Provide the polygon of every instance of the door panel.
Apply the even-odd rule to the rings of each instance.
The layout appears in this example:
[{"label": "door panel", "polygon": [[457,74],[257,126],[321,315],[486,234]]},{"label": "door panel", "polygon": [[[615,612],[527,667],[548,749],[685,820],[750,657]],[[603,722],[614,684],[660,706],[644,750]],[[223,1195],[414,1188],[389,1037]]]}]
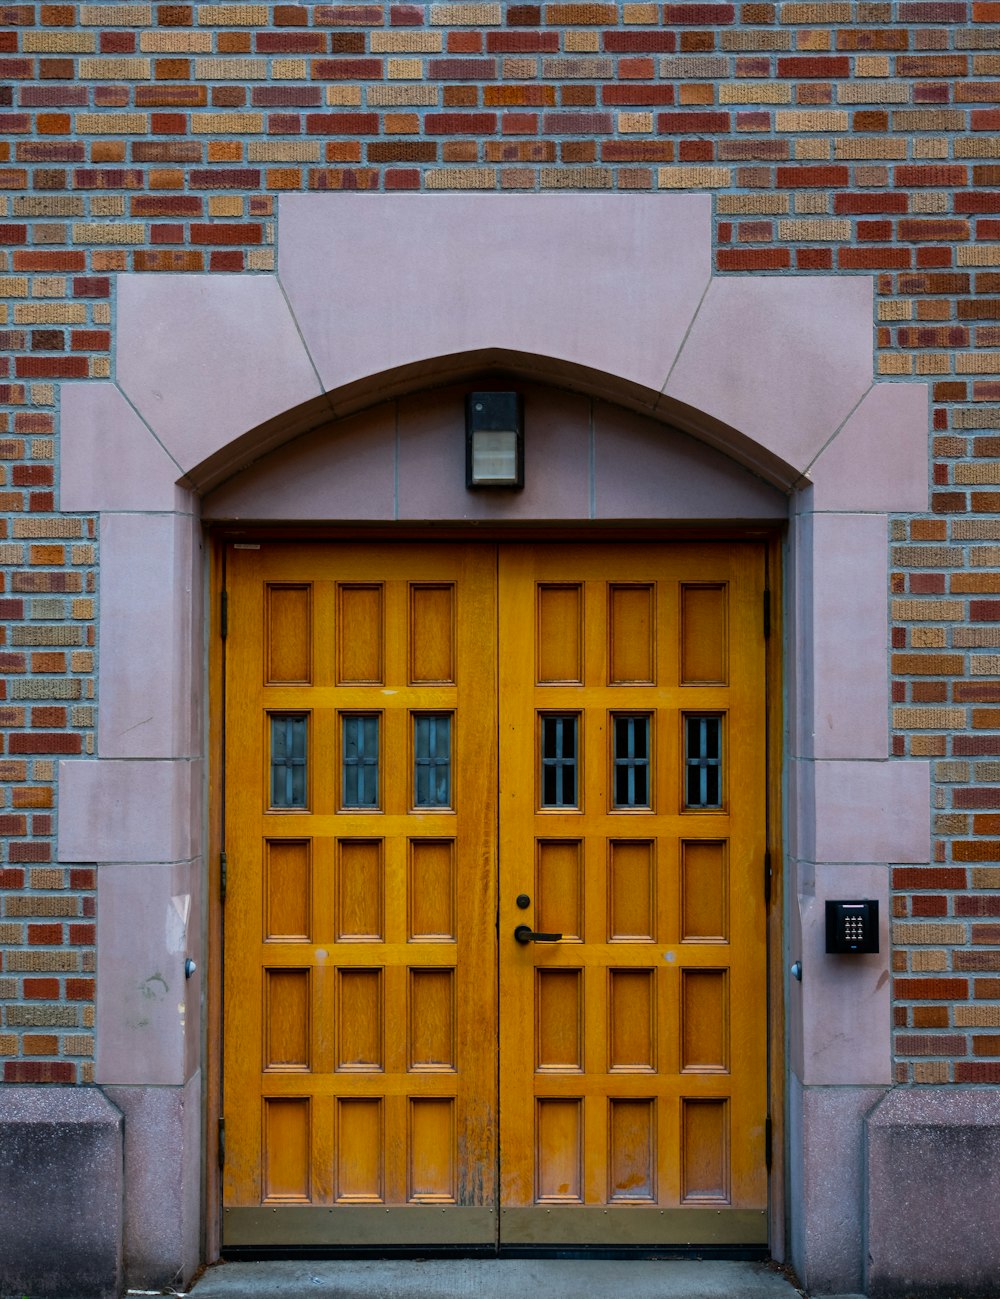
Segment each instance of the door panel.
[{"label": "door panel", "polygon": [[489,548],[270,545],[229,550],[227,579],[231,630],[227,647],[226,947],[224,1240],[228,1242],[495,1239],[496,1151],[495,774],[495,552]]},{"label": "door panel", "polygon": [[[765,1241],[766,998],[762,874],[765,776],[761,548],[750,544],[606,545],[271,544],[227,550],[226,795],[224,1244],[365,1246],[448,1243],[609,1244],[755,1243]],[[514,941],[517,925],[559,941]]]},{"label": "door panel", "polygon": [[[765,778],[761,553],[754,546],[607,546],[502,547],[499,568],[500,644],[500,796],[501,1234],[509,1242],[612,1243],[623,1240],[766,1239],[766,1054],[765,924],[762,883]],[[535,932],[560,933],[562,941],[517,943],[513,929],[525,923]]]}]

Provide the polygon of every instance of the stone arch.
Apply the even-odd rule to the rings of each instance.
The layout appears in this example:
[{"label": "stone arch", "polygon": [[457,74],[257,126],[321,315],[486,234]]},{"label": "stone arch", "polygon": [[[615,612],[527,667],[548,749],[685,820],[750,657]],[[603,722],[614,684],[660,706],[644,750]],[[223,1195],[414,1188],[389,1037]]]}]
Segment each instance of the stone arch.
[{"label": "stone arch", "polygon": [[[60,508],[101,514],[100,667],[97,756],[60,764],[59,859],[99,862],[98,1080],[118,1102],[173,1090],[190,1099],[187,1119],[173,1113],[170,1140],[183,1175],[172,1184],[190,1219],[200,1151],[190,1120],[199,1067],[199,1025],[172,1000],[132,1016],[136,968],[155,958],[181,987],[185,954],[198,955],[202,840],[204,668],[200,504],[203,494],[289,439],[395,395],[498,367],[608,399],[700,439],[789,494],[787,707],[788,943],[813,974],[790,990],[790,1204],[813,1203],[807,1230],[841,1251],[827,1273],[808,1268],[809,1284],[849,1290],[860,1276],[860,1124],[890,1076],[887,956],[831,976],[822,961],[821,899],[833,889],[888,899],[888,862],[928,860],[929,774],[927,762],[888,760],[887,576],[888,513],[924,510],[927,502],[927,386],[872,381],[872,285],[869,277],[712,277],[710,198],[704,195],[349,195],[285,195],[279,198],[277,275],[122,275],[117,285],[114,380],[62,387]],[[793,1253],[808,1258],[805,1217],[792,1218]],[[178,1205],[148,1204],[150,1219],[179,1213]]]}]

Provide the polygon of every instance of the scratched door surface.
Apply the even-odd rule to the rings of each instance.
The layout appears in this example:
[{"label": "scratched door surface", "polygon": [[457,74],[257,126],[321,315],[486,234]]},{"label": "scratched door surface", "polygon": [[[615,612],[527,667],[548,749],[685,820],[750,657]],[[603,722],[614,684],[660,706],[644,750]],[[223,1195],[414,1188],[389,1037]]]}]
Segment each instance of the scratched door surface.
[{"label": "scratched door surface", "polygon": [[762,551],[753,545],[505,546],[500,551],[500,810],[501,1238],[510,1243],[620,1244],[766,1242],[766,1002],[763,870],[765,750]]},{"label": "scratched door surface", "polygon": [[228,635],[226,649],[225,963],[223,1243],[362,1244],[494,1241],[496,1233],[496,705],[495,548],[461,546],[295,545],[267,543],[227,549]]}]

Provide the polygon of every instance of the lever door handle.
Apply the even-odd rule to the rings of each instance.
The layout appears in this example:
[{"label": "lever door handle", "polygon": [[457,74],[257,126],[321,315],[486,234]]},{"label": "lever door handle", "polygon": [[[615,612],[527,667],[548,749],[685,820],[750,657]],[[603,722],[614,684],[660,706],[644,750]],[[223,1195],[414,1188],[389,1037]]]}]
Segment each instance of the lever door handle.
[{"label": "lever door handle", "polygon": [[551,933],[535,932],[526,924],[520,924],[515,929],[513,935],[516,941],[521,944],[538,941],[547,942],[556,942],[561,940],[563,936],[561,933]]}]

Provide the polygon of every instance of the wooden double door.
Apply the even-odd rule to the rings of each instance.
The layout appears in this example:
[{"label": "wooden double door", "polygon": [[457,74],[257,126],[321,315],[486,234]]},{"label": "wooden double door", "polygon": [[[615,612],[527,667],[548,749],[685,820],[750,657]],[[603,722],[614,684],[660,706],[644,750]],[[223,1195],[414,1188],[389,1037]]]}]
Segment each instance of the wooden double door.
[{"label": "wooden double door", "polygon": [[765,729],[762,548],[752,543],[617,544],[267,543],[227,547],[228,633],[225,654],[224,1164],[223,1243],[231,1246],[644,1245],[766,1243]]}]

